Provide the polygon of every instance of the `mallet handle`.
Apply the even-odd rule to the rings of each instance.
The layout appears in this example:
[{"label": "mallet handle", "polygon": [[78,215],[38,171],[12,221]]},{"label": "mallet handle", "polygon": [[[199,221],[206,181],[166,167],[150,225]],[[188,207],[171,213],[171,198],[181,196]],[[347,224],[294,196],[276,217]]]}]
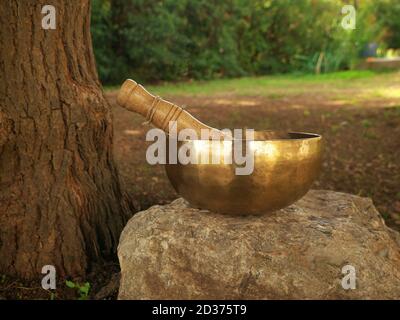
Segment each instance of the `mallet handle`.
[{"label": "mallet handle", "polygon": [[195,118],[185,110],[178,106],[172,103],[155,96],[150,93],[141,85],[130,79],[128,79],[123,84],[119,92],[117,99],[118,104],[129,110],[140,114],[155,126],[166,132],[169,132],[169,121],[177,121],[177,132],[186,128],[194,129],[200,138],[200,129],[208,129],[212,131],[212,134],[222,134],[222,132],[204,124]]}]

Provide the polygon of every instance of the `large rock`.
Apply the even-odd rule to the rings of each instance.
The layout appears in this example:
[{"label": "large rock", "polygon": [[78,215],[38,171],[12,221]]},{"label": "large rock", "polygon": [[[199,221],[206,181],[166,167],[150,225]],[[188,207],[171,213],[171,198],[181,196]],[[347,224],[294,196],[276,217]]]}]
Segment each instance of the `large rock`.
[{"label": "large rock", "polygon": [[[290,207],[265,216],[232,217],[190,208],[182,198],[164,206],[154,206],[135,215],[126,226],[121,236],[118,252],[121,268],[121,279],[119,299],[300,299],[308,298],[327,299],[345,299],[362,298],[375,299],[400,298],[400,237],[398,233],[388,228],[369,199],[330,191],[310,191],[306,196]],[[356,273],[356,289],[345,290],[342,286],[342,266],[353,265]],[[352,284],[350,280],[344,282]]]}]

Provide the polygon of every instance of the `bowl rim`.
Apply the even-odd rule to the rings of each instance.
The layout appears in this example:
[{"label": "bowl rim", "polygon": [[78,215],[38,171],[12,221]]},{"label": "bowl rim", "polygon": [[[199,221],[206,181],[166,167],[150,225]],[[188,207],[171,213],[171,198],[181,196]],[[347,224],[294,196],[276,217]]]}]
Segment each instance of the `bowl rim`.
[{"label": "bowl rim", "polygon": [[[306,132],[295,131],[273,130],[254,130],[255,133],[284,133],[290,136],[291,135],[298,137],[279,138],[263,139],[254,139],[249,141],[260,142],[274,141],[279,142],[300,141],[321,140],[323,135],[314,133]],[[209,139],[183,139],[179,140],[175,137],[174,137],[167,133],[168,140],[178,140],[178,142],[182,142],[205,141],[214,141]],[[214,140],[215,142],[232,141],[236,140],[237,141],[247,141],[244,139],[237,139],[227,140],[222,139],[218,140]]]}]

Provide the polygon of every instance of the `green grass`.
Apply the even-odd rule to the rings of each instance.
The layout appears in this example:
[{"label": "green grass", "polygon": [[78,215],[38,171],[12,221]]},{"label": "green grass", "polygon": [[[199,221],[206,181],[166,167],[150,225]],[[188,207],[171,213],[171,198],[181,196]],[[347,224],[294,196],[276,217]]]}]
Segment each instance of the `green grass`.
[{"label": "green grass", "polygon": [[[321,94],[325,93],[330,95],[338,93],[338,99],[343,99],[343,90],[357,90],[357,96],[351,93],[347,98],[353,103],[357,103],[358,97],[367,98],[381,98],[385,93],[386,84],[390,83],[393,84],[393,79],[400,78],[399,73],[376,73],[372,71],[358,71],[347,71],[324,74],[320,75],[304,74],[277,75],[254,77],[247,77],[231,79],[222,79],[207,81],[197,81],[173,83],[167,83],[159,85],[144,85],[151,92],[163,96],[206,96],[231,94],[245,96],[265,96],[272,99],[279,99],[289,95],[298,95],[314,93]],[[109,87],[105,90],[114,90],[119,88],[113,87]]]}]

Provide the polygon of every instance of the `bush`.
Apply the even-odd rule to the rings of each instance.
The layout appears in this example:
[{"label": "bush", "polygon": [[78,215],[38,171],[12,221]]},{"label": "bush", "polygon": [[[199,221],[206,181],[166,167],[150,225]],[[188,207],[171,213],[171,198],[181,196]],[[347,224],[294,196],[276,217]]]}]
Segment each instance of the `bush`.
[{"label": "bush", "polygon": [[[319,60],[321,73],[351,68],[358,60],[361,52],[367,43],[376,39],[379,30],[396,30],[395,34],[386,31],[385,36],[389,43],[397,43],[399,23],[391,12],[384,5],[378,6],[375,1],[366,0],[357,12],[357,30],[347,31],[340,27],[342,1],[336,0],[217,0],[93,0],[92,34],[94,47],[100,78],[107,84],[121,83],[128,76],[144,82],[165,80],[204,79],[291,72],[314,72]],[[377,9],[387,23],[374,23]]]}]

